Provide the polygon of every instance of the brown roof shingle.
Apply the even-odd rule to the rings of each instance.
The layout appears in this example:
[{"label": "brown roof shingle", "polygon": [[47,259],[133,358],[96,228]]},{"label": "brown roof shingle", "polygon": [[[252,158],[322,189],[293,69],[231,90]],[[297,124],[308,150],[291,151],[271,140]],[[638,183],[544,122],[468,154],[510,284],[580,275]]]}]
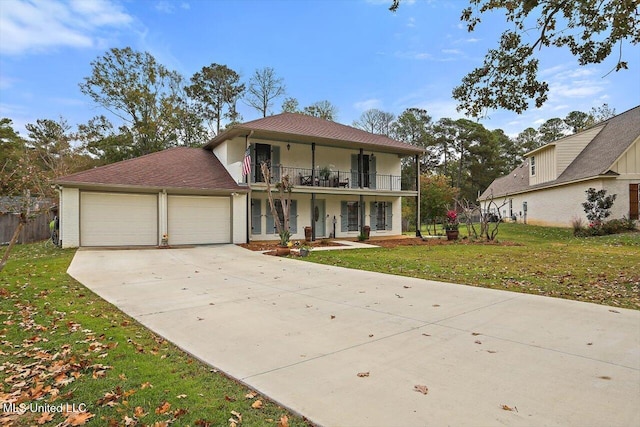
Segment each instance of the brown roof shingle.
[{"label": "brown roof shingle", "polygon": [[225,190],[235,191],[243,189],[232,178],[214,154],[201,148],[177,147],[119,162],[106,165],[59,178],[54,182],[64,185],[92,185],[178,189]]},{"label": "brown roof shingle", "polygon": [[204,148],[211,149],[224,141],[239,135],[247,134],[253,130],[258,137],[261,133],[274,134],[293,138],[298,137],[336,144],[340,142],[345,143],[350,143],[356,147],[369,148],[375,147],[402,154],[417,154],[424,153],[423,149],[406,143],[395,140],[383,135],[379,135],[349,126],[315,117],[297,113],[283,113],[236,125],[212,139]]}]

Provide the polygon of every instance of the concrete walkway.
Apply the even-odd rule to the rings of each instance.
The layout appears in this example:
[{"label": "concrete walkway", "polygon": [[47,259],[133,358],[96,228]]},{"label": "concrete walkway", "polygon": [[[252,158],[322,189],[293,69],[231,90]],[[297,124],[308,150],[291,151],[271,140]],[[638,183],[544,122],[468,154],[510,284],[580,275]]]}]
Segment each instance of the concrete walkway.
[{"label": "concrete walkway", "polygon": [[[68,272],[89,288],[159,334],[198,357],[322,426],[353,426],[636,426],[640,425],[640,312],[597,305],[346,269],[262,255],[232,245],[165,250],[78,250]],[[414,390],[416,385],[427,386],[428,395]]]}]

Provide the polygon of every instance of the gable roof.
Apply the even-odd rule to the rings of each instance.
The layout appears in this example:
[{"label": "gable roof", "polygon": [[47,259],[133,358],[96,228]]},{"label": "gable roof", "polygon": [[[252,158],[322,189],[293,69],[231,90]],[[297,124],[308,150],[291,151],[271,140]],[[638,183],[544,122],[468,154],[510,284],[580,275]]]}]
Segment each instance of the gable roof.
[{"label": "gable roof", "polygon": [[297,113],[282,113],[276,115],[236,125],[218,135],[205,145],[204,149],[212,149],[223,142],[238,136],[243,136],[252,134],[251,138],[267,138],[285,141],[309,143],[314,142],[335,146],[369,149],[375,148],[379,151],[410,155],[424,153],[424,149],[380,135],[375,134],[349,126],[319,118]]},{"label": "gable roof", "polygon": [[169,189],[244,191],[245,189],[237,184],[212,152],[200,148],[176,147],[170,149],[119,162],[114,163],[69,175],[55,180],[57,184],[80,187],[87,186]]},{"label": "gable roof", "polygon": [[[610,170],[614,164],[632,145],[640,136],[640,106],[636,107],[582,131],[590,130],[596,127],[603,127],[600,131],[566,168],[557,179],[532,186],[529,185],[528,159],[506,176],[496,178],[478,199],[486,199],[492,194],[497,197],[529,191],[568,183],[581,180],[615,174]],[[561,144],[569,136],[556,141],[550,144]]]}]

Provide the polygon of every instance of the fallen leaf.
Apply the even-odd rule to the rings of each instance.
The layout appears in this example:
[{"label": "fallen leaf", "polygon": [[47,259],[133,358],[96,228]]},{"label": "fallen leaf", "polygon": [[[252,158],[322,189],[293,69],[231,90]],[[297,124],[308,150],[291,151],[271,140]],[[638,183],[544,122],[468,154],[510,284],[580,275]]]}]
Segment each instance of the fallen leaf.
[{"label": "fallen leaf", "polygon": [[497,353],[497,351],[491,350],[487,350],[487,352],[492,354]]},{"label": "fallen leaf", "polygon": [[373,334],[369,334],[369,338],[372,338],[374,335]]},{"label": "fallen leaf", "polygon": [[149,388],[153,388],[153,386],[150,382],[146,382],[142,384],[141,385],[141,389]]},{"label": "fallen leaf", "polygon": [[256,397],[257,395],[258,394],[252,391],[248,393],[245,396],[245,398],[250,399],[252,399]]},{"label": "fallen leaf", "polygon": [[330,317],[331,319],[335,319],[336,316],[335,315],[331,315]]},{"label": "fallen leaf", "polygon": [[427,393],[428,395],[428,387],[425,385],[414,385],[414,390],[426,395]]},{"label": "fallen leaf", "polygon": [[517,407],[509,407],[508,405],[504,404],[500,406],[502,407],[501,408],[506,411],[514,411],[518,412],[517,409]]},{"label": "fallen leaf", "polygon": [[609,309],[609,312],[616,313],[621,313],[619,311],[611,309]]},{"label": "fallen leaf", "polygon": [[182,394],[175,396],[179,399],[183,399],[187,397],[187,395],[185,394]]},{"label": "fallen leaf", "polygon": [[370,372],[361,372],[356,375],[359,377],[368,377],[370,376]]},{"label": "fallen leaf", "polygon": [[173,416],[174,418],[178,418],[181,416],[186,414],[187,412],[187,410],[183,408],[179,408],[173,412]]},{"label": "fallen leaf", "polygon": [[475,344],[481,344],[483,343],[479,340],[474,341]]},{"label": "fallen leaf", "polygon": [[611,380],[611,377],[607,376],[599,376],[598,378],[605,380]]},{"label": "fallen leaf", "polygon": [[165,401],[159,405],[155,410],[155,413],[158,414],[163,414],[167,412],[170,409],[171,405],[169,402]]},{"label": "fallen leaf", "polygon": [[48,412],[43,412],[41,416],[37,419],[37,423],[40,425],[44,424],[52,420],[54,415]]},{"label": "fallen leaf", "polygon": [[407,289],[411,288],[411,286],[404,285],[403,288]]},{"label": "fallen leaf", "polygon": [[73,426],[78,426],[85,425],[86,422],[94,416],[94,414],[87,412],[73,412],[68,415],[65,421],[66,425]]},{"label": "fallen leaf", "polygon": [[257,400],[253,403],[252,403],[251,407],[255,409],[261,409],[263,406],[263,402],[261,400]]},{"label": "fallen leaf", "polygon": [[145,413],[143,408],[141,406],[137,406],[134,410],[134,416],[137,418],[141,418],[148,414],[146,413]]},{"label": "fallen leaf", "polygon": [[279,422],[277,426],[278,427],[289,427],[288,419],[289,418],[285,415],[281,417]]},{"label": "fallen leaf", "polygon": [[237,418],[237,422],[242,422],[242,415],[236,411],[231,411],[231,414],[235,416]]},{"label": "fallen leaf", "polygon": [[481,333],[473,332],[472,335],[474,336],[481,335]]},{"label": "fallen leaf", "polygon": [[438,304],[434,304],[431,306],[436,307],[440,307],[440,305]]}]

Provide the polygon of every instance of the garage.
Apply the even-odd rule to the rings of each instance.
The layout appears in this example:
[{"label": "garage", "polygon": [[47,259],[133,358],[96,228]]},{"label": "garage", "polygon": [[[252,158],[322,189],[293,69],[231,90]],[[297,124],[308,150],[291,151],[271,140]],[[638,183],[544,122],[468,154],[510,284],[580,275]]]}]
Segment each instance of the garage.
[{"label": "garage", "polygon": [[156,194],[113,193],[99,192],[80,192],[80,242],[82,246],[125,246],[158,245],[158,199]]},{"label": "garage", "polygon": [[190,244],[208,244],[231,243],[231,206],[229,197],[198,196],[168,195],[168,229],[169,243],[173,245]]}]

